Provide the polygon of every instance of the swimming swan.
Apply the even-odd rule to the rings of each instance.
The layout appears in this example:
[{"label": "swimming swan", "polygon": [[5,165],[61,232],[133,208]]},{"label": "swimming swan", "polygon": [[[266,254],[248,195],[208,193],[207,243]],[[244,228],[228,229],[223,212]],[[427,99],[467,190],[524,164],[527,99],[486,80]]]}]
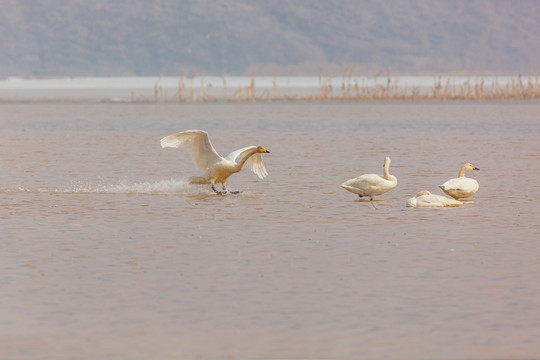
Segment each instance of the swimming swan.
[{"label": "swimming swan", "polygon": [[460,206],[462,203],[459,201],[453,199],[438,195],[431,194],[429,191],[425,190],[418,193],[407,201],[407,206],[412,207],[453,207]]},{"label": "swimming swan", "polygon": [[385,157],[384,166],[384,175],[370,174],[365,174],[353,179],[348,180],[340,185],[343,188],[360,196],[358,197],[369,196],[372,201],[374,197],[383,194],[391,190],[397,186],[397,180],[395,176],[389,174],[389,168],[391,160],[389,157]]},{"label": "swimming swan", "polygon": [[480,170],[480,169],[469,163],[464,164],[459,173],[458,178],[454,178],[447,181],[443,184],[439,186],[445,193],[455,199],[466,198],[471,196],[477,192],[479,188],[478,182],[474,179],[465,177],[465,172],[469,170]]},{"label": "swimming swan", "polygon": [[[194,184],[210,184],[213,191],[218,194],[227,194],[226,183],[231,175],[242,170],[244,163],[260,178],[262,179],[268,176],[261,153],[271,153],[262,146],[250,146],[231,152],[228,156],[224,158],[217,153],[211,143],[207,132],[200,130],[188,130],[163,137],[160,141],[161,147],[172,147],[176,148],[183,147],[187,147],[194,162],[198,167],[205,171],[203,175],[190,177],[189,183]],[[218,183],[222,183],[222,191],[217,191],[214,185]],[[239,193],[237,191],[230,193]]]}]

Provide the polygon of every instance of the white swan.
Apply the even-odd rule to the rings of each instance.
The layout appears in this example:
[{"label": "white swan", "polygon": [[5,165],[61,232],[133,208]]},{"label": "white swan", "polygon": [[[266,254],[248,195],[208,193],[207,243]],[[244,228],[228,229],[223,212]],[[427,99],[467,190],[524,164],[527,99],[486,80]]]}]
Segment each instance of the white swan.
[{"label": "white swan", "polygon": [[[226,182],[231,175],[242,170],[244,163],[261,179],[268,176],[261,153],[271,153],[262,146],[250,146],[231,152],[228,156],[224,158],[217,153],[211,143],[207,132],[200,130],[188,130],[163,137],[160,141],[161,147],[187,147],[194,162],[198,167],[205,171],[203,175],[190,177],[190,184],[211,184],[212,190],[218,194],[223,194],[227,193]],[[222,184],[222,191],[217,191],[214,186],[217,182]]]},{"label": "white swan", "polygon": [[459,201],[453,199],[438,195],[431,194],[429,191],[425,190],[418,193],[407,201],[407,206],[412,207],[453,207],[460,206],[462,203]]},{"label": "white swan", "polygon": [[397,180],[395,176],[389,174],[389,168],[391,160],[389,157],[385,157],[384,166],[384,175],[370,174],[365,174],[353,179],[348,180],[340,185],[343,188],[360,196],[358,197],[369,196],[372,201],[374,197],[383,194],[391,190],[397,186]]},{"label": "white swan", "polygon": [[477,192],[479,188],[478,182],[474,179],[465,177],[465,172],[471,170],[480,170],[480,169],[469,163],[464,164],[459,173],[458,178],[454,178],[447,181],[443,184],[438,186],[448,195],[451,196],[455,199],[466,198],[471,196]]}]

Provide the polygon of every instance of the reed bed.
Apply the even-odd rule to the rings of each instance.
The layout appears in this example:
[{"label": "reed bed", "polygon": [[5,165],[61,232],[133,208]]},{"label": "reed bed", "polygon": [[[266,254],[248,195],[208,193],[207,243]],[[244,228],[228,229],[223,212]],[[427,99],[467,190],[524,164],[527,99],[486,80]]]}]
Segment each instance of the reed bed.
[{"label": "reed bed", "polygon": [[232,91],[228,88],[226,76],[222,74],[223,88],[223,96],[208,95],[207,86],[202,77],[200,86],[196,87],[194,83],[195,76],[188,78],[182,71],[177,89],[173,97],[168,97],[161,84],[162,77],[156,82],[154,102],[237,102],[274,102],[297,101],[317,102],[334,101],[454,101],[465,100],[469,101],[534,100],[540,99],[540,82],[538,78],[530,75],[525,79],[520,70],[516,77],[502,84],[497,80],[484,81],[482,77],[472,77],[481,81],[467,81],[457,84],[454,77],[441,75],[434,77],[433,85],[428,87],[408,86],[398,84],[400,79],[391,76],[389,67],[384,80],[379,79],[380,74],[376,75],[369,85],[359,83],[353,75],[353,69],[345,70],[341,77],[341,86],[337,87],[333,86],[335,77],[319,75],[319,87],[310,93],[296,95],[288,91],[285,95],[277,85],[277,72],[274,76],[272,89],[264,88],[257,89],[255,73],[251,74],[249,83]]}]

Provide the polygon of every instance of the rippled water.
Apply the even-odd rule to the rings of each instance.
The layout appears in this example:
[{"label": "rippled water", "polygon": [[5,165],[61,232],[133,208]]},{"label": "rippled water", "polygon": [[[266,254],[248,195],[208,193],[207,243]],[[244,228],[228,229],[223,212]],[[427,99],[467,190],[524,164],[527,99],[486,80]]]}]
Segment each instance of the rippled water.
[{"label": "rippled water", "polygon": [[[39,103],[0,103],[0,222],[1,240],[0,352],[5,359],[248,359],[469,359],[536,358],[540,352],[540,230],[539,213],[540,103],[495,103],[161,104]],[[228,188],[244,191],[238,195],[216,196],[205,186],[187,184],[188,177],[199,173],[183,149],[160,149],[159,139],[171,133],[192,128],[206,129],[221,155],[246,145],[263,145],[272,152],[264,157],[269,177],[261,181],[247,169],[229,179]],[[480,182],[480,191],[460,208],[438,209],[407,209],[406,199],[423,189],[442,194],[436,186],[457,174],[462,163],[470,161],[482,170],[466,173]],[[390,172],[398,178],[398,187],[370,203],[338,187],[341,182],[364,173],[381,173],[384,156],[392,157]]]}]

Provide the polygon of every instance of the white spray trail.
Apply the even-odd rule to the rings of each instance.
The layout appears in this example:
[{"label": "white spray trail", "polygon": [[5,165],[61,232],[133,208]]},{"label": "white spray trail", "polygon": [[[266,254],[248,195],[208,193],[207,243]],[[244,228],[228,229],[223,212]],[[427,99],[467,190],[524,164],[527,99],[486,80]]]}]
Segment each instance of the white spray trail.
[{"label": "white spray trail", "polygon": [[68,187],[59,189],[43,188],[39,188],[33,189],[25,187],[20,187],[17,189],[0,189],[0,192],[9,193],[21,192],[34,193],[67,193],[110,194],[178,194],[187,193],[191,190],[198,190],[190,186],[186,180],[171,179],[152,182],[119,182],[115,184],[92,184],[79,182]]}]

